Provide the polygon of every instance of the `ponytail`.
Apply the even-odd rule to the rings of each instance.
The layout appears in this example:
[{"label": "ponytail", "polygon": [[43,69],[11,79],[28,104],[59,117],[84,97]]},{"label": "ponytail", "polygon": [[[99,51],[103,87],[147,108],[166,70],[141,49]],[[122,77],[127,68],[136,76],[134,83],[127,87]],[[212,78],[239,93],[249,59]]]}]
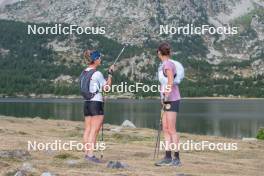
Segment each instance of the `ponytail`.
[{"label": "ponytail", "polygon": [[90,65],[94,63],[94,60],[93,62],[91,58],[91,54],[93,51],[88,49],[86,50],[85,50],[83,54],[85,61],[86,64]]}]

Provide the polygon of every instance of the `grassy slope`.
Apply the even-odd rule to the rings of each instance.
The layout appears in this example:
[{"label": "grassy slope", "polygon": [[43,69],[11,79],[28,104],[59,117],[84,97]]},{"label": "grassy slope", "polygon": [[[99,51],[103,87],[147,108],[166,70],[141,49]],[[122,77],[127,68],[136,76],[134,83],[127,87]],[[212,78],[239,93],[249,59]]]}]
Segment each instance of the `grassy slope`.
[{"label": "grassy slope", "polygon": [[[148,129],[123,129],[119,135],[109,131],[115,126],[105,125],[105,130],[107,150],[104,152],[105,160],[118,160],[127,163],[130,167],[127,169],[118,170],[106,169],[106,164],[96,165],[90,164],[83,161],[83,153],[75,151],[64,152],[49,154],[45,152],[30,152],[32,156],[32,160],[26,161],[33,164],[36,169],[33,175],[38,175],[46,170],[59,175],[117,175],[121,174],[126,175],[166,175],[166,176],[179,174],[196,175],[261,175],[263,172],[264,158],[264,143],[260,141],[247,142],[236,139],[230,139],[219,137],[194,135],[182,133],[180,135],[182,141],[189,140],[201,141],[205,140],[213,142],[238,142],[238,151],[228,152],[219,152],[213,151],[199,152],[193,151],[185,152],[181,152],[181,156],[183,164],[182,168],[168,167],[155,167],[152,160],[155,131]],[[59,139],[63,141],[76,140],[81,141],[83,124],[79,122],[33,119],[20,119],[8,117],[0,117],[0,150],[22,149],[26,150],[28,140],[35,140],[41,142],[51,142]],[[0,165],[1,168],[0,175],[4,175],[8,172],[12,172],[22,166],[22,161],[7,159],[0,159]],[[79,161],[77,165],[70,167],[65,161],[72,158]],[[60,156],[66,156],[66,159],[62,157]]]}]

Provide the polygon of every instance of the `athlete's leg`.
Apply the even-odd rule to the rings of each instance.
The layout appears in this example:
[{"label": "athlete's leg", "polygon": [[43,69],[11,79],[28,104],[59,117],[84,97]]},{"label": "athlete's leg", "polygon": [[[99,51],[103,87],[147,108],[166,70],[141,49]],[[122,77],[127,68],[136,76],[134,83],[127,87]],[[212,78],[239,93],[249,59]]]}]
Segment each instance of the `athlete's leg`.
[{"label": "athlete's leg", "polygon": [[91,116],[86,116],[85,118],[85,122],[84,126],[86,127],[84,127],[83,140],[84,146],[87,146],[83,149],[85,150],[85,154],[88,155],[88,152],[90,148],[89,147],[88,142],[88,138],[90,133],[91,127],[91,118],[92,120]]},{"label": "athlete's leg", "polygon": [[165,150],[167,151],[169,150],[169,146],[171,142],[171,137],[169,132],[167,116],[167,112],[165,112],[163,113],[162,122],[162,126],[165,142],[165,148],[166,146]]},{"label": "athlete's leg", "polygon": [[168,133],[169,133],[171,139],[171,143],[173,143],[173,146],[177,148],[176,149],[175,151],[178,151],[179,138],[177,133],[176,130],[176,125],[177,113],[175,112],[167,112],[168,129]]},{"label": "athlete's leg", "polygon": [[[91,147],[95,147],[96,143],[96,138],[102,124],[104,116],[102,115],[96,115],[98,116],[93,116],[91,119],[91,128],[88,138],[88,143],[91,144]],[[88,152],[88,156],[93,156],[93,150],[89,150]]]},{"label": "athlete's leg", "polygon": [[93,142],[96,143],[96,139],[98,134],[99,134],[100,129],[101,129],[104,117],[104,115],[97,115],[96,118],[93,119],[92,123],[95,124],[94,128],[93,132],[94,130],[94,133],[93,140],[94,138]]},{"label": "athlete's leg", "polygon": [[172,157],[171,153],[171,149],[170,146],[171,148],[172,139],[170,134],[169,127],[168,112],[166,111],[164,112],[163,121],[163,129],[165,141],[165,160],[161,161],[162,163],[164,162],[165,164],[169,164]]},{"label": "athlete's leg", "polygon": [[164,112],[163,115],[162,120],[162,124],[163,130],[165,141],[165,157],[160,161],[154,164],[157,166],[170,165],[172,161],[172,158],[170,149],[171,137],[169,133],[168,125],[167,112]]},{"label": "athlete's leg", "polygon": [[167,117],[169,123],[168,127],[170,136],[171,136],[173,145],[170,145],[174,147],[173,149],[174,151],[174,159],[173,159],[171,164],[173,165],[171,166],[180,166],[181,164],[180,158],[179,155],[179,139],[178,135],[176,131],[176,126],[177,112],[168,112]]}]

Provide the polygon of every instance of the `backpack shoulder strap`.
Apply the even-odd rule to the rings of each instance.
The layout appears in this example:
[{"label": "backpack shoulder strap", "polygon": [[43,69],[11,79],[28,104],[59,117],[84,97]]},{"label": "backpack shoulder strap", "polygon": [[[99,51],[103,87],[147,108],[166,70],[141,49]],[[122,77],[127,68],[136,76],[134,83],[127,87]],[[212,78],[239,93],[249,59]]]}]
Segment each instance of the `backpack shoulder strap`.
[{"label": "backpack shoulder strap", "polygon": [[[162,70],[164,77],[168,77],[167,76],[163,68],[163,67],[162,65]],[[175,73],[174,75],[174,79],[176,77],[177,73]],[[169,62],[171,62],[175,65],[173,62],[169,60]],[[175,66],[175,67],[176,67],[177,66]]]},{"label": "backpack shoulder strap", "polygon": [[90,82],[93,75],[96,71],[95,69],[90,69],[92,70],[87,71],[87,75],[86,75],[88,80],[87,81],[89,82],[87,82],[89,86],[88,87],[88,91],[90,91]]}]

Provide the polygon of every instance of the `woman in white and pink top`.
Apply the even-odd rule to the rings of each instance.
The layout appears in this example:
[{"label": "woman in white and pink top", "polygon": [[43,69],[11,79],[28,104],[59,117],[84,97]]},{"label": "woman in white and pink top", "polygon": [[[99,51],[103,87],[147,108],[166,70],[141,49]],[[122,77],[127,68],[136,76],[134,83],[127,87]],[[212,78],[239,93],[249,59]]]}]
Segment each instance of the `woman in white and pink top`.
[{"label": "woman in white and pink top", "polygon": [[162,119],[162,128],[164,135],[166,147],[165,149],[166,151],[164,159],[156,163],[155,165],[160,166],[167,165],[178,166],[181,164],[179,156],[179,152],[176,148],[174,155],[174,158],[172,158],[172,152],[170,147],[173,146],[177,146],[178,148],[179,138],[176,131],[176,120],[177,114],[179,111],[179,107],[181,96],[180,98],[180,93],[178,85],[174,84],[174,78],[176,75],[176,68],[173,62],[170,61],[171,53],[171,49],[169,44],[167,43],[162,43],[157,50],[157,54],[159,58],[162,62],[162,69],[164,76],[168,78],[168,82],[166,84],[162,83],[161,84],[161,102],[163,106],[163,111],[164,111]]}]

